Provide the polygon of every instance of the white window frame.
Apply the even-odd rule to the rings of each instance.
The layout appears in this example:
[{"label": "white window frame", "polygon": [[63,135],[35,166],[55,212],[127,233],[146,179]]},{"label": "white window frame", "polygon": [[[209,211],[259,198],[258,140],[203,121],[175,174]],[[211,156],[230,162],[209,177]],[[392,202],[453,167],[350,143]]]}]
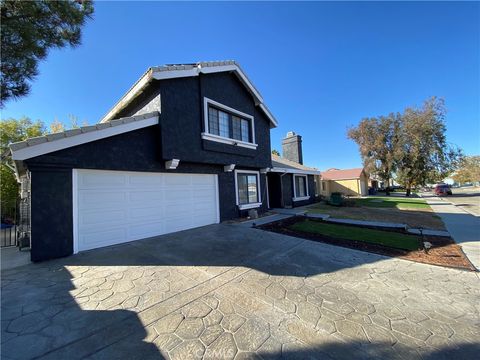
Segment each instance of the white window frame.
[{"label": "white window frame", "polygon": [[[257,149],[258,145],[255,140],[255,130],[254,117],[248,114],[244,113],[220,103],[206,97],[204,97],[204,127],[205,131],[201,133],[202,139],[238,146],[251,149]],[[246,119],[250,121],[252,135],[252,142],[247,142],[217,135],[209,133],[208,121],[209,117],[208,111],[209,105],[213,105],[217,108]]]},{"label": "white window frame", "polygon": [[[310,199],[309,192],[308,179],[308,175],[304,175],[294,174],[293,179],[294,194],[293,201],[299,201],[306,200]],[[305,178],[306,196],[297,196],[296,182],[296,178],[298,177],[302,177]]]},{"label": "white window frame", "polygon": [[[234,171],[235,183],[236,205],[238,206],[240,210],[250,209],[255,208],[261,207],[262,203],[261,198],[262,200],[261,193],[261,184],[260,182],[261,180],[259,171],[243,170],[236,170]],[[241,174],[248,174],[252,175],[252,174],[257,176],[257,185],[258,183],[257,190],[257,198],[258,202],[254,203],[244,204],[239,204],[238,189],[238,176],[236,176],[240,173]]]}]

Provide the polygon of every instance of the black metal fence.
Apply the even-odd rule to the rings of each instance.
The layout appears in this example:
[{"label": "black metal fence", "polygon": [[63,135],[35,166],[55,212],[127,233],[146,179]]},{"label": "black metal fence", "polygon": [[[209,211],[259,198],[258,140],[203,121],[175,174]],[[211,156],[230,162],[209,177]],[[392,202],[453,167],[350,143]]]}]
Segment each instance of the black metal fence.
[{"label": "black metal fence", "polygon": [[5,224],[1,224],[0,235],[0,247],[18,246],[17,245],[17,225],[10,225],[6,226]]},{"label": "black metal fence", "polygon": [[2,212],[0,228],[0,247],[17,246],[17,241],[18,219],[18,208],[16,204],[13,206],[2,206]]}]

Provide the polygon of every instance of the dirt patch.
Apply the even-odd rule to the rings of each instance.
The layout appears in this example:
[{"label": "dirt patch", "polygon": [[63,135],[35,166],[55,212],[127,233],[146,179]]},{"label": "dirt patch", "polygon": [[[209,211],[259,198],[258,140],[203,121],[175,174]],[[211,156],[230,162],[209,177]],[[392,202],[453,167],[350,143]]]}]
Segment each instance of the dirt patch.
[{"label": "dirt patch", "polygon": [[358,206],[346,207],[336,207],[324,204],[318,204],[308,209],[313,213],[321,213],[330,215],[331,217],[371,221],[376,221],[402,223],[406,224],[410,227],[415,228],[419,228],[419,227],[438,230],[445,230],[445,226],[439,217],[430,209],[405,209],[385,208],[363,207]]},{"label": "dirt patch", "polygon": [[[325,236],[325,235],[299,231],[291,229],[290,226],[301,221],[305,221],[305,217],[297,216],[294,217],[259,226],[257,228],[265,230],[306,239],[354,249],[383,255],[392,257],[396,257],[417,262],[475,271],[475,269],[465,255],[460,247],[450,237],[424,236],[422,241],[427,241],[431,243],[432,247],[426,254],[424,250],[409,251],[391,248],[376,244]],[[384,228],[375,228],[384,231],[410,233],[397,229],[387,230]],[[355,225],[343,225],[346,226],[359,227]]]}]

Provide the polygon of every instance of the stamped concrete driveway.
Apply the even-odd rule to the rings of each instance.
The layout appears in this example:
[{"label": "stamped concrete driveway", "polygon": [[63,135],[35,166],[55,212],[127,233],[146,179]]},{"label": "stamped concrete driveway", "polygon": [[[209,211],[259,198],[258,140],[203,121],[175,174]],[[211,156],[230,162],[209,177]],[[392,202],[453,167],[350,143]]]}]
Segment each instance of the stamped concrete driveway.
[{"label": "stamped concrete driveway", "polygon": [[195,359],[259,358],[382,359],[471,359],[479,354],[479,279],[477,274],[394,259],[234,225],[214,225],[202,228],[84,253],[64,259],[29,265],[2,273],[2,359],[31,358],[64,359],[90,358],[95,359],[148,359],[152,358]]}]

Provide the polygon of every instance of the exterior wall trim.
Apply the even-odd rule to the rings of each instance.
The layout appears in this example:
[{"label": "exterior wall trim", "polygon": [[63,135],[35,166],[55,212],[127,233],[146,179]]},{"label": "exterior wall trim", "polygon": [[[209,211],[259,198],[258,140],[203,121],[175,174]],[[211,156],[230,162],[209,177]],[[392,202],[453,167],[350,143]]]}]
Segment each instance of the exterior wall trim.
[{"label": "exterior wall trim", "polygon": [[78,171],[74,168],[72,171],[72,205],[73,227],[73,254],[78,254],[78,193],[77,189],[78,185]]},{"label": "exterior wall trim", "polygon": [[215,193],[216,199],[216,203],[217,223],[220,223],[220,199],[219,186],[219,182],[218,175],[219,174],[215,175],[215,181],[216,195]]},{"label": "exterior wall trim", "polygon": [[268,172],[287,173],[297,174],[312,175],[320,175],[320,171],[308,170],[302,170],[298,169],[286,168],[273,167],[269,169]]}]

